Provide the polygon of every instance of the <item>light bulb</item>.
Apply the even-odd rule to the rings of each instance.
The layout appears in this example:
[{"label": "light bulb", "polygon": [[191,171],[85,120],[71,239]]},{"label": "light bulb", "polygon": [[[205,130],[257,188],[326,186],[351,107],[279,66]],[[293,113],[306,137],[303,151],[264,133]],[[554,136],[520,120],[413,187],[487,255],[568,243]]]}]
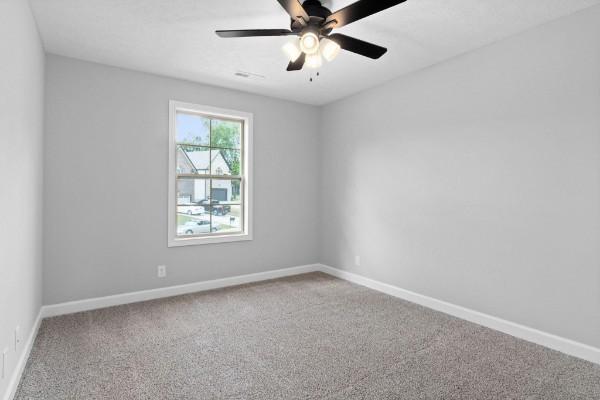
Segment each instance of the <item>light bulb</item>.
[{"label": "light bulb", "polygon": [[301,37],[300,42],[300,47],[303,52],[307,54],[313,54],[317,52],[319,48],[319,38],[315,33],[311,32],[307,32]]},{"label": "light bulb", "polygon": [[340,47],[337,43],[330,39],[323,38],[321,42],[321,52],[324,58],[329,62],[333,61],[336,58],[340,51]]},{"label": "light bulb", "polygon": [[300,56],[302,53],[298,45],[297,40],[294,40],[294,41],[286,43],[282,48],[283,50],[289,58],[291,62],[295,62]]},{"label": "light bulb", "polygon": [[315,52],[317,53],[307,55],[305,62],[305,65],[310,68],[320,68],[322,65],[322,60],[321,53],[319,52]]}]

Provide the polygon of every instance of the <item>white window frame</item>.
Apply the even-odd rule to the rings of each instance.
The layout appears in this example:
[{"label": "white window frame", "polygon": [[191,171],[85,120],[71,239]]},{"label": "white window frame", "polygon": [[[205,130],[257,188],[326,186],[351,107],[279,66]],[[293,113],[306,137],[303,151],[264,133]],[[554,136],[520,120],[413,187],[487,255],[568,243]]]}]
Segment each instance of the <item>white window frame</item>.
[{"label": "white window frame", "polygon": [[[252,211],[253,161],[252,163],[253,149],[252,135],[253,129],[253,114],[251,113],[171,100],[169,104],[169,171],[168,194],[168,247],[172,247],[252,240],[252,222],[253,218]],[[178,111],[202,114],[219,118],[242,120],[244,128],[242,134],[242,169],[243,183],[242,187],[243,193],[242,199],[243,231],[229,234],[187,237],[177,237],[177,177],[176,115]]]}]

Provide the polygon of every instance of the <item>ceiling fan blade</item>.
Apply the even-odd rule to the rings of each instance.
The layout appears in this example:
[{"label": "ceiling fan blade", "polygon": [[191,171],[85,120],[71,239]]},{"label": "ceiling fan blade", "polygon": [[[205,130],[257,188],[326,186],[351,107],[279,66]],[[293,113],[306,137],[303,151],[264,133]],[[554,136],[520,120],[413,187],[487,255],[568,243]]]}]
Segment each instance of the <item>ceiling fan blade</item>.
[{"label": "ceiling fan blade", "polygon": [[306,22],[308,22],[310,18],[305,10],[301,4],[298,0],[278,0],[281,6],[283,7],[293,20],[297,20],[301,18]]},{"label": "ceiling fan blade", "polygon": [[325,23],[329,23],[333,21],[337,21],[333,26],[334,28],[338,28],[386,9],[405,2],[407,0],[360,0],[352,4],[333,13],[326,19]]},{"label": "ceiling fan blade", "polygon": [[295,71],[300,70],[303,68],[305,61],[306,56],[303,52],[298,58],[296,61],[290,62],[287,68],[287,71]]},{"label": "ceiling fan blade", "polygon": [[250,29],[246,30],[218,30],[214,33],[223,38],[255,37],[268,36],[283,36],[294,35],[298,34],[291,31],[292,30],[282,29]]},{"label": "ceiling fan blade", "polygon": [[367,57],[374,59],[377,59],[387,52],[386,48],[367,42],[361,40],[341,34],[332,34],[327,37],[338,44],[339,44],[342,49]]}]

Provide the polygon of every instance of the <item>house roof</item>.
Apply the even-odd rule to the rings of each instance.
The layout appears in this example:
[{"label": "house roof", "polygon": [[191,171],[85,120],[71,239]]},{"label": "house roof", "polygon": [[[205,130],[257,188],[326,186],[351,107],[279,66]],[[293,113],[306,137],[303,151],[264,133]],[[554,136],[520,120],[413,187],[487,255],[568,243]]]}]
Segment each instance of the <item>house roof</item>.
[{"label": "house roof", "polygon": [[227,172],[229,172],[229,165],[223,157],[220,151],[213,152],[214,155],[211,160],[210,159],[210,150],[194,151],[189,152],[179,148],[179,149],[185,156],[195,170],[200,170],[207,171],[210,166],[209,160],[213,162],[214,163],[218,158],[222,159],[223,163],[227,168]]}]

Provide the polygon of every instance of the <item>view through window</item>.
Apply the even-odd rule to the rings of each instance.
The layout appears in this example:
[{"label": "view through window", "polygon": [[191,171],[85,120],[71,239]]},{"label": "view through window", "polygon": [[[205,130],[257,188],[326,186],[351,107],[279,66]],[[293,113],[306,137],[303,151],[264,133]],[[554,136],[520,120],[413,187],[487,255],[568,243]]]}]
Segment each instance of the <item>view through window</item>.
[{"label": "view through window", "polygon": [[244,187],[245,183],[244,158],[244,135],[245,123],[244,119],[227,118],[186,110],[175,109],[176,193],[176,234],[177,238],[218,236],[243,233],[245,221],[244,214]]}]

